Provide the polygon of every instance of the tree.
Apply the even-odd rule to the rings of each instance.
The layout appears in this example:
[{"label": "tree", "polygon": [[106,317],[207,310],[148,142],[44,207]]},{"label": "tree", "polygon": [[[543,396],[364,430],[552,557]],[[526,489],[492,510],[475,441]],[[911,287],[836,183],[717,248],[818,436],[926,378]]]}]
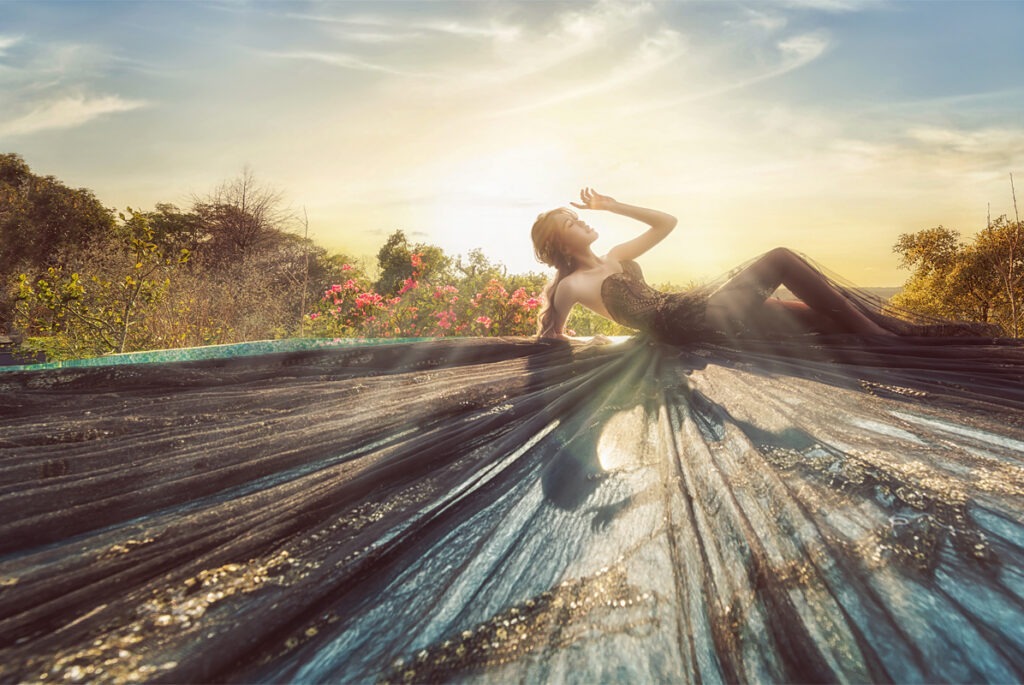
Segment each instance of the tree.
[{"label": "tree", "polygon": [[182,212],[175,204],[165,203],[157,203],[154,210],[144,214],[147,221],[153,232],[154,241],[167,251],[176,253],[183,249],[187,250],[190,254],[194,253],[206,242],[210,240],[211,236],[203,218],[197,212]]},{"label": "tree", "polygon": [[1024,232],[1019,220],[1010,223],[1006,216],[1001,216],[976,236],[975,244],[984,266],[990,270],[987,276],[990,280],[994,273],[998,284],[994,298],[996,311],[995,319],[1010,336],[1019,337],[1024,330],[1024,306],[1024,240]]},{"label": "tree", "polygon": [[154,232],[144,214],[134,214],[129,208],[129,215],[120,214],[121,224],[105,241],[94,241],[89,248],[62,259],[60,265],[49,267],[46,273],[35,278],[24,273],[19,276],[19,290],[15,308],[15,325],[27,336],[21,347],[31,353],[44,352],[49,360],[93,356],[109,353],[152,348],[155,342],[146,327],[145,312],[158,302],[169,285],[171,271],[187,261],[188,253],[185,249],[176,255],[166,253],[154,239]]},{"label": "tree", "polygon": [[979,233],[968,243],[961,240],[959,232],[942,226],[900,236],[893,250],[901,256],[900,267],[913,271],[902,292],[892,298],[892,305],[926,315],[958,320],[998,324],[1006,334],[1016,336],[1021,333],[1022,314],[1020,303],[1024,295],[1024,259],[1020,222],[1009,222],[1004,215]]},{"label": "tree", "polygon": [[83,249],[93,241],[106,239],[112,233],[115,224],[113,212],[102,205],[88,189],[70,189],[52,176],[41,177],[33,173],[21,157],[15,154],[2,154],[0,158],[0,328],[11,321],[16,276],[20,271],[38,276],[51,267],[59,266],[58,256]]},{"label": "tree", "polygon": [[272,249],[293,224],[295,217],[284,205],[281,192],[257,181],[250,167],[245,167],[239,177],[223,183],[205,198],[196,199],[192,212],[198,216],[202,226],[195,235],[199,238],[196,248],[200,262],[216,267],[238,261],[264,249]]},{"label": "tree", "polygon": [[63,250],[83,246],[96,237],[105,237],[114,227],[113,212],[102,205],[88,189],[70,189],[52,176],[42,177],[33,174],[20,156],[13,154],[0,155],[0,273],[10,274],[19,268],[27,268],[51,266],[55,255]]},{"label": "tree", "polygon": [[440,247],[424,243],[420,243],[410,246],[404,232],[399,229],[392,233],[378,252],[377,257],[379,275],[374,287],[381,294],[391,296],[399,292],[406,281],[413,276],[412,254],[419,254],[419,277],[425,280],[446,280],[450,275],[452,261]]},{"label": "tree", "polygon": [[481,249],[476,248],[469,251],[465,257],[460,256],[456,259],[454,267],[461,275],[460,282],[460,287],[466,291],[479,292],[483,290],[486,284],[495,279],[504,282],[507,278],[507,270],[503,265],[492,262],[488,259]]}]

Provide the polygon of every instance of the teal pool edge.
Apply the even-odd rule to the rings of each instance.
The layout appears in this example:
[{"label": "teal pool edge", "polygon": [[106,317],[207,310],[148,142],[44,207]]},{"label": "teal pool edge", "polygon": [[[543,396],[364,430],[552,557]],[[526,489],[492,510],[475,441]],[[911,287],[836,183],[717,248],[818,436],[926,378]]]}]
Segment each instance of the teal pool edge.
[{"label": "teal pool edge", "polygon": [[373,346],[431,341],[439,338],[293,338],[289,339],[256,341],[230,344],[185,348],[144,351],[107,355],[100,357],[10,366],[0,366],[0,373],[72,368],[96,367],[133,364],[162,363],[251,356],[274,353],[336,348]]}]

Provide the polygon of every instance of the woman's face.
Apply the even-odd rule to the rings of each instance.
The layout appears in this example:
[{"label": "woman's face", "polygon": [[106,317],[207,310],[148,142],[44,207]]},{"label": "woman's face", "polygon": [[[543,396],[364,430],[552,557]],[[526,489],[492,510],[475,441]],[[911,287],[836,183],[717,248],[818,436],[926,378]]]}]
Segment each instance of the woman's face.
[{"label": "woman's face", "polygon": [[558,219],[561,223],[557,230],[560,241],[566,251],[573,251],[586,248],[598,238],[598,234],[595,230],[573,213],[567,212],[560,212]]}]

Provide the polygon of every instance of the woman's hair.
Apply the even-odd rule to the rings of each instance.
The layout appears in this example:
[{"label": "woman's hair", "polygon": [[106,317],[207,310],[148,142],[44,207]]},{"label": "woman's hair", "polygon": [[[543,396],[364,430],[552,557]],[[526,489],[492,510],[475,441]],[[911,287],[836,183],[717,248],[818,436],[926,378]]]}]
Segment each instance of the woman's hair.
[{"label": "woman's hair", "polygon": [[564,224],[566,217],[576,218],[577,214],[565,206],[540,214],[534,224],[531,233],[536,258],[541,262],[556,268],[556,275],[545,287],[542,292],[542,306],[538,315],[538,336],[544,336],[553,329],[554,293],[559,282],[575,270],[575,265],[571,257],[565,254],[561,242],[560,229]]}]

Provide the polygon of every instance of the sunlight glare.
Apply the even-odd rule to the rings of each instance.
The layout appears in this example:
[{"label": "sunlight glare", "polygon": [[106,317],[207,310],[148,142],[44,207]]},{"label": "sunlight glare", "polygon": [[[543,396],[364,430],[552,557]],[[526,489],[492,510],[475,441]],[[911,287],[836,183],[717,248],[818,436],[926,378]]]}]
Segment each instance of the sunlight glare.
[{"label": "sunlight glare", "polygon": [[473,248],[480,248],[491,258],[500,261],[513,272],[536,270],[543,268],[534,261],[529,241],[529,230],[538,213],[548,208],[565,204],[578,170],[569,168],[566,151],[560,143],[532,141],[528,143],[511,143],[501,149],[484,151],[472,157],[464,157],[436,170],[431,215],[431,233],[439,237],[443,248],[451,254],[464,254]]},{"label": "sunlight glare", "polygon": [[609,472],[635,464],[638,438],[644,434],[646,427],[644,411],[642,406],[636,406],[631,409],[621,411],[612,416],[602,428],[597,447],[597,455],[601,466],[604,471]]}]

